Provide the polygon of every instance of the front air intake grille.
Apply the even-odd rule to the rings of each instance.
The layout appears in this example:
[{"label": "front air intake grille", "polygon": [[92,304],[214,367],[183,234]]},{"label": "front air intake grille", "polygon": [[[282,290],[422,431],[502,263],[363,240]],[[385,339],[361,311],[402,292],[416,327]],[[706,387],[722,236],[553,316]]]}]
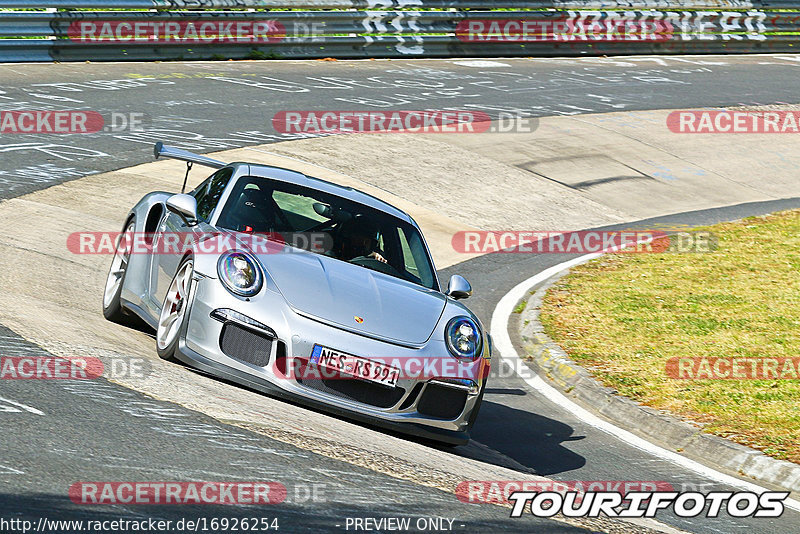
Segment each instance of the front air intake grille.
[{"label": "front air intake grille", "polygon": [[227,323],[223,326],[220,341],[220,346],[223,352],[228,356],[237,360],[260,367],[266,366],[269,362],[273,340],[269,338],[256,333],[233,323]]},{"label": "front air intake grille", "polygon": [[398,387],[390,387],[352,378],[316,378],[313,369],[306,369],[307,363],[303,363],[296,379],[301,385],[332,395],[349,400],[385,409],[396,405],[405,393],[405,389]]},{"label": "front air intake grille", "polygon": [[417,407],[417,411],[421,414],[437,418],[451,420],[456,418],[463,412],[467,397],[467,391],[460,389],[445,386],[433,383],[428,383],[423,392]]},{"label": "front air intake grille", "polygon": [[410,408],[414,403],[416,401],[423,386],[423,382],[418,382],[414,387],[411,392],[406,398],[403,403],[399,408],[399,410],[404,410]]}]

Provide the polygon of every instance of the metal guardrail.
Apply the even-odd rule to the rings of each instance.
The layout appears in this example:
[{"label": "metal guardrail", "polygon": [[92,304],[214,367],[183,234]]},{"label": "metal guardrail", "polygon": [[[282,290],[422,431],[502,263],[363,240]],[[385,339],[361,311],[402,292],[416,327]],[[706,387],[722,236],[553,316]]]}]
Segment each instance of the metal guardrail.
[{"label": "metal guardrail", "polygon": [[305,58],[551,56],[631,54],[787,52],[800,51],[800,3],[796,0],[327,0],[39,0],[0,0],[0,62],[42,61]]},{"label": "metal guardrail", "polygon": [[781,9],[798,4],[794,0],[514,0],[5,0],[0,3],[0,9],[104,9],[163,9],[178,10],[183,9],[206,10],[233,9],[275,9],[286,10],[309,9],[318,10],[327,9],[388,10],[411,9],[476,9],[480,10],[511,9],[661,9],[750,8]]}]

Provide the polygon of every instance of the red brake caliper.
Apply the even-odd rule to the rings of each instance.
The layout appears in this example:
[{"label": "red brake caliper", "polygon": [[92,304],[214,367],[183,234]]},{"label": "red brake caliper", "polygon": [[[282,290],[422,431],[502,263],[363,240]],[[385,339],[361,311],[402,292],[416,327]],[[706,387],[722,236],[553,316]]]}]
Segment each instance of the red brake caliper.
[{"label": "red brake caliper", "polygon": [[176,291],[176,299],[171,308],[171,309],[170,313],[177,312],[179,311],[182,303],[182,301],[180,298],[180,293]]}]

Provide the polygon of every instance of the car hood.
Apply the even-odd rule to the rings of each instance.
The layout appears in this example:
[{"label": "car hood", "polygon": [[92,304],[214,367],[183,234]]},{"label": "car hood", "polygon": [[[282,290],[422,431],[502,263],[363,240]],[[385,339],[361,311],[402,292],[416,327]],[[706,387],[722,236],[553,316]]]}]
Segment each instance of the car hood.
[{"label": "car hood", "polygon": [[259,260],[288,303],[295,311],[342,328],[385,340],[402,344],[419,345],[428,340],[445,307],[446,297],[439,292],[362,267],[317,254],[295,251],[297,252],[259,255]]}]

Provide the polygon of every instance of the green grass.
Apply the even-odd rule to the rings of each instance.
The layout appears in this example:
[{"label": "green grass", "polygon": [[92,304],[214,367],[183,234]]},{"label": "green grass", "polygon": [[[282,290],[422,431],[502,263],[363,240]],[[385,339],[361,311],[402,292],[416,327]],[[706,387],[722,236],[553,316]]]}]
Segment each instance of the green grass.
[{"label": "green grass", "polygon": [[602,382],[640,403],[670,411],[703,424],[704,430],[759,449],[772,456],[800,463],[800,380],[674,380],[665,375],[665,362],[673,357],[800,357],[800,210],[707,227],[719,237],[719,248],[713,253],[629,254],[607,255],[575,269],[551,288],[544,302],[541,317],[547,333]]}]

